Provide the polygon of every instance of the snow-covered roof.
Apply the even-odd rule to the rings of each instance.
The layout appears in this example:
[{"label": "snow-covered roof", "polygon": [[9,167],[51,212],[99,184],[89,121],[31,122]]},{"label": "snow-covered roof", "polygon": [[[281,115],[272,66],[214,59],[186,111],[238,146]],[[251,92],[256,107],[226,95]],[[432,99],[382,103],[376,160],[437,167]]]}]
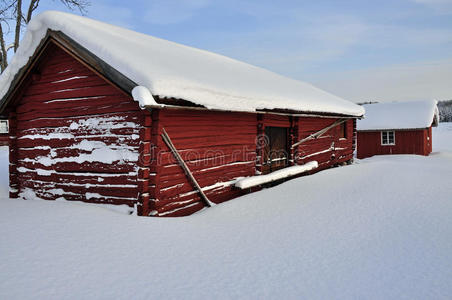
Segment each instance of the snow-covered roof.
[{"label": "snow-covered roof", "polygon": [[141,87],[143,87],[134,96],[144,107],[156,104],[151,97],[183,99],[211,109],[238,111],[248,111],[281,109],[301,112],[341,114],[355,116],[362,116],[364,112],[363,108],[353,103],[323,91],[307,83],[291,79],[257,67],[220,55],[186,46],[87,18],[57,11],[48,11],[38,15],[28,24],[26,33],[18,50],[0,79],[0,97],[4,97],[8,91],[15,75],[24,67],[37,48],[49,29],[62,32],[69,37]]},{"label": "snow-covered roof", "polygon": [[364,119],[358,121],[357,128],[358,131],[395,129],[416,129],[427,128],[434,124],[438,124],[439,116],[437,105],[437,101],[431,100],[427,101],[395,102],[385,103],[369,104],[365,105],[366,114]]}]

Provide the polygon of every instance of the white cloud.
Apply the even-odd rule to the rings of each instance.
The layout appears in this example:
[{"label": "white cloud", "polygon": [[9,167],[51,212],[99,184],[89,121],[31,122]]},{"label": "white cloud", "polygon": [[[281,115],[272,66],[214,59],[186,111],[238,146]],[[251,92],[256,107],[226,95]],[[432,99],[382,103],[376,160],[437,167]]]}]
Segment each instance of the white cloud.
[{"label": "white cloud", "polygon": [[452,4],[452,0],[413,0],[414,2],[423,4],[432,5]]},{"label": "white cloud", "polygon": [[211,0],[167,0],[165,1],[151,1],[151,3],[147,5],[145,13],[144,21],[150,23],[162,25],[173,24],[181,23],[190,19],[201,9],[209,5]]},{"label": "white cloud", "polygon": [[133,11],[128,7],[123,7],[115,5],[109,5],[98,1],[92,3],[89,8],[89,17],[98,20],[119,26],[128,28],[133,30]]},{"label": "white cloud", "polygon": [[378,25],[370,32],[368,38],[363,43],[379,48],[412,48],[410,49],[421,47],[435,47],[452,42],[452,30],[446,29],[415,28],[411,28],[400,26],[392,26]]},{"label": "white cloud", "polygon": [[348,52],[364,38],[369,27],[365,24],[356,19],[345,16],[334,15],[326,16],[319,17],[308,17],[299,19],[277,26],[265,26],[249,32],[222,33],[221,38],[213,35],[205,38],[215,46],[208,46],[210,50],[222,53],[229,56],[279,72],[292,75],[307,65],[322,63],[337,59]]},{"label": "white cloud", "polygon": [[429,7],[439,14],[448,14],[452,13],[452,0],[411,0],[412,2]]},{"label": "white cloud", "polygon": [[320,87],[346,99],[357,102],[372,100],[384,101],[407,100],[435,99],[439,100],[452,99],[452,87],[451,83],[452,73],[452,59],[448,60],[429,61],[361,70],[336,73],[318,80],[314,82]]},{"label": "white cloud", "polygon": [[[280,26],[247,33],[238,33],[227,35],[222,34],[222,43],[218,42],[214,47],[208,47],[213,51],[258,65],[289,76],[304,79],[331,72],[331,66],[336,65],[342,67],[345,60],[353,60],[362,66],[374,65],[373,58],[380,59],[380,64],[388,64],[388,61],[394,61],[411,55],[410,59],[423,60],[430,56],[433,61],[436,55],[444,49],[449,49],[452,42],[452,30],[445,28],[416,28],[398,25],[371,24],[354,17],[339,15],[331,16],[323,15],[300,20]],[[446,53],[440,57],[448,57]],[[215,36],[210,38],[215,41]],[[380,51],[385,53],[380,55]]]}]

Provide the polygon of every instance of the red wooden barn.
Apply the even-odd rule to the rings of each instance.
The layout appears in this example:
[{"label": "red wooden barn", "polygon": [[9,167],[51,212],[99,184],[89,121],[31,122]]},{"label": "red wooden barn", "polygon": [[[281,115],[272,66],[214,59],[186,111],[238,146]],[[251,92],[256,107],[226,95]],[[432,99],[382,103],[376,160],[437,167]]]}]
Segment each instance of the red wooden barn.
[{"label": "red wooden barn", "polygon": [[304,83],[219,55],[170,42],[82,17],[58,12],[45,12],[32,20],[22,43],[11,63],[0,79],[1,112],[9,116],[10,144],[10,196],[26,199],[61,199],[137,206],[139,215],[164,216],[178,216],[190,214],[208,205],[221,202],[257,189],[268,183],[350,162],[353,158],[356,119],[363,116],[363,108]]},{"label": "red wooden barn", "polygon": [[439,119],[438,109],[436,101],[415,101],[411,102],[398,102],[371,104],[365,105],[366,113],[366,117],[358,122],[358,137],[357,158],[365,158],[375,155],[398,154],[408,154],[429,155],[432,151],[432,126],[437,126]]}]

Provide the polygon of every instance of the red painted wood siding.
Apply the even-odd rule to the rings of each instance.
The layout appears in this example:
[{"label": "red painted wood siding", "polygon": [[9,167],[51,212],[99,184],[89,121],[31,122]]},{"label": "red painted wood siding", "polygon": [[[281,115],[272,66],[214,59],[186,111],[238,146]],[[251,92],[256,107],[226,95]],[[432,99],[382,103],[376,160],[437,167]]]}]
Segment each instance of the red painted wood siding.
[{"label": "red painted wood siding", "polygon": [[[146,214],[161,216],[178,216],[190,214],[204,207],[198,194],[161,138],[162,129],[165,128],[176,147],[210,200],[217,203],[242,195],[249,191],[242,191],[232,186],[237,178],[259,174],[260,164],[260,147],[256,143],[258,135],[267,126],[288,128],[290,144],[333,123],[337,119],[306,118],[272,115],[261,115],[241,113],[162,109],[153,111],[152,116],[151,150],[149,186],[149,200],[146,210]],[[313,160],[318,161],[322,169],[351,160],[353,156],[353,119],[346,124],[347,139],[340,139],[340,125],[332,129],[323,137],[298,148],[302,151],[297,163],[303,163]]]},{"label": "red painted wood siding", "polygon": [[31,75],[33,79],[16,102],[15,113],[11,114],[11,119],[17,139],[13,139],[13,144],[16,149],[11,161],[13,172],[11,182],[21,196],[26,199],[36,196],[40,198],[52,200],[62,197],[67,200],[134,205],[138,197],[137,185],[138,157],[140,142],[140,133],[143,114],[136,103],[128,96],[90,70],[60,48],[52,47],[52,51],[43,54],[45,58],[38,67],[38,75]]},{"label": "red painted wood siding", "polygon": [[8,146],[9,136],[8,134],[0,134],[0,146]]},{"label": "red painted wood siding", "polygon": [[[354,146],[354,120],[350,120],[345,123],[346,129],[346,138],[341,138],[341,125],[335,126],[324,134],[319,138],[308,141],[302,144],[296,149],[295,160],[297,164],[303,164],[313,160],[319,162],[319,170],[349,161],[353,158]],[[333,124],[338,119],[330,118],[301,117],[298,121],[298,139],[301,140],[316,132]]]},{"label": "red painted wood siding", "polygon": [[[432,152],[431,128],[420,130],[395,131],[395,145],[381,145],[381,131],[362,131],[358,133],[357,157],[361,159],[375,155],[400,154],[410,154],[427,155]],[[430,139],[427,138],[430,134]]]},{"label": "red painted wood siding", "polygon": [[[345,123],[346,137],[341,139],[341,125],[336,126],[317,139],[305,142],[291,151],[290,155],[291,159],[290,164],[303,164],[313,160],[319,163],[319,170],[323,169],[352,160],[355,147],[355,135],[354,120],[350,120]],[[284,127],[288,128],[288,140],[290,145],[334,123],[339,119],[333,118],[305,117],[300,117],[277,115],[264,115],[258,117],[258,128],[264,128],[267,126]],[[260,167],[263,163],[262,159],[263,155],[258,148],[258,157],[257,168],[260,172]],[[260,134],[265,132],[261,129]]]},{"label": "red painted wood siding", "polygon": [[216,203],[222,202],[243,194],[243,192],[233,187],[234,181],[238,177],[255,175],[256,153],[256,114],[186,110],[174,110],[166,109],[160,111],[154,110],[152,118],[152,129],[153,157],[151,165],[151,188],[156,187],[150,192],[149,211],[152,215],[167,216],[177,216],[190,214],[204,207],[199,196],[170,151],[161,138],[161,133],[163,128],[167,131],[175,146],[210,200]]}]

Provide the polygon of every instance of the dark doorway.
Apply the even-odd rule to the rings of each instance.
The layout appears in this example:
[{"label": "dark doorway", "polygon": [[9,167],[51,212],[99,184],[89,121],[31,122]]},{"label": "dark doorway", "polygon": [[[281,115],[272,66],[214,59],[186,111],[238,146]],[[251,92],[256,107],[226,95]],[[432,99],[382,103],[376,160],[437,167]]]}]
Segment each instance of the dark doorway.
[{"label": "dark doorway", "polygon": [[281,127],[265,127],[266,142],[265,144],[263,162],[263,173],[265,174],[286,167],[288,164],[289,153],[288,148],[288,137],[287,139],[288,132],[287,128]]}]

